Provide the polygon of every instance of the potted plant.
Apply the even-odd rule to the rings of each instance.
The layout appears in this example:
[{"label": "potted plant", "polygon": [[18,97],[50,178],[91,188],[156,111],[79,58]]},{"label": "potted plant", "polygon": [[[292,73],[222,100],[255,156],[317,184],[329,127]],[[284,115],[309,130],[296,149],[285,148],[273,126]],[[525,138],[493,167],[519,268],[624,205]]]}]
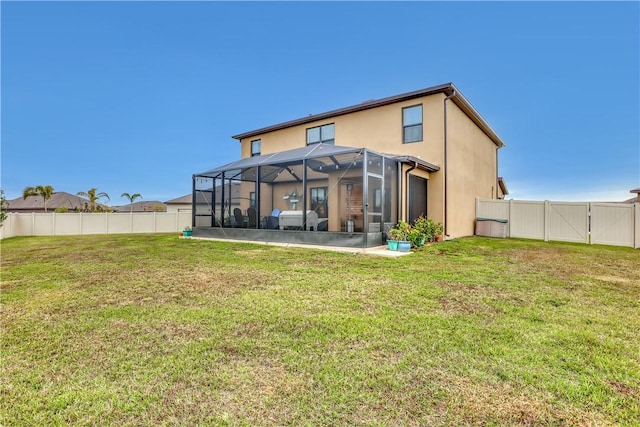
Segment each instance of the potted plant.
[{"label": "potted plant", "polygon": [[423,216],[419,216],[414,222],[413,228],[418,230],[425,238],[425,241],[429,242],[433,242],[437,240],[443,231],[443,225],[434,221]]},{"label": "potted plant", "polygon": [[388,245],[388,249],[393,251],[397,251],[398,249],[398,243],[397,236],[398,238],[398,234],[393,228],[389,230],[388,235],[387,243]]},{"label": "potted plant", "polygon": [[444,231],[444,227],[443,227],[442,223],[438,223],[432,222],[433,239],[435,239],[432,241],[440,241],[441,238]]},{"label": "potted plant", "polygon": [[183,237],[188,237],[192,236],[192,230],[191,226],[185,226],[183,230]]},{"label": "potted plant", "polygon": [[412,248],[416,248],[424,246],[426,238],[425,234],[418,229],[414,227],[412,227],[409,233],[407,238],[410,243]]},{"label": "potted plant", "polygon": [[392,240],[396,240],[398,243],[398,251],[404,252],[408,252],[411,248],[411,244],[408,239],[411,231],[411,225],[403,220],[401,220],[389,231],[389,235]]}]

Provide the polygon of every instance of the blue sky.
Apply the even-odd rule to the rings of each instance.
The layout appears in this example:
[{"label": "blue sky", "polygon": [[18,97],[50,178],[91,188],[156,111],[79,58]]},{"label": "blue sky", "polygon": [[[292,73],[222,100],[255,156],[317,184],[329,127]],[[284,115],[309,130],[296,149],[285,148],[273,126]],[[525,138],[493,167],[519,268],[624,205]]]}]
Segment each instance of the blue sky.
[{"label": "blue sky", "polygon": [[110,194],[112,205],[126,204],[122,192],[141,193],[144,200],[167,200],[191,192],[191,175],[240,158],[240,146],[230,135],[317,113],[452,81],[508,145],[500,151],[500,175],[504,177],[513,199],[622,200],[632,197],[628,190],[640,187],[640,13],[639,2],[405,2],[249,3],[195,2],[1,2],[1,186],[8,198],[20,197],[24,186],[47,185],[75,194],[93,187]]}]

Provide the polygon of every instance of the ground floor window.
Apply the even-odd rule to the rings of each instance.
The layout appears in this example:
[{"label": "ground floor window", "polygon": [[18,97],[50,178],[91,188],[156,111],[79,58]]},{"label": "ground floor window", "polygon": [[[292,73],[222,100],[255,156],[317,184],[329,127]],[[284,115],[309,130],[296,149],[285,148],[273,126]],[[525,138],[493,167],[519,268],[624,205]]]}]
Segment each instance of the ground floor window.
[{"label": "ground floor window", "polygon": [[311,209],[317,213],[319,218],[328,218],[328,205],[327,201],[328,195],[328,187],[316,187],[310,189]]}]

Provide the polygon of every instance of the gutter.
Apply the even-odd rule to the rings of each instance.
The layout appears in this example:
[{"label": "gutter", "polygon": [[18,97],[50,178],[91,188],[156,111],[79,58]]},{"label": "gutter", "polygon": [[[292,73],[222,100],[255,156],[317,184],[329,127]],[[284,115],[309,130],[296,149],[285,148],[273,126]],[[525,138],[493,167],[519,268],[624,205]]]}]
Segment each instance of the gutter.
[{"label": "gutter", "polygon": [[456,91],[452,84],[451,94],[447,96],[444,100],[444,168],[444,234],[445,238],[449,237],[448,228],[448,143],[447,120],[447,101],[455,96],[456,96]]}]

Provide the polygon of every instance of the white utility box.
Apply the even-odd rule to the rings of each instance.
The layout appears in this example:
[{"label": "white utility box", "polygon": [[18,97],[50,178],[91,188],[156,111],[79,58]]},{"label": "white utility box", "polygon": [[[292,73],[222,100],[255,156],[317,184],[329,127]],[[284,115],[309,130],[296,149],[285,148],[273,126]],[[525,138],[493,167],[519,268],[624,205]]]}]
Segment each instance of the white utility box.
[{"label": "white utility box", "polygon": [[[281,211],[278,217],[279,221],[279,226],[280,230],[290,227],[303,228],[303,211]],[[313,230],[318,231],[318,216],[316,212],[309,209],[306,213],[306,230],[309,231]]]}]

